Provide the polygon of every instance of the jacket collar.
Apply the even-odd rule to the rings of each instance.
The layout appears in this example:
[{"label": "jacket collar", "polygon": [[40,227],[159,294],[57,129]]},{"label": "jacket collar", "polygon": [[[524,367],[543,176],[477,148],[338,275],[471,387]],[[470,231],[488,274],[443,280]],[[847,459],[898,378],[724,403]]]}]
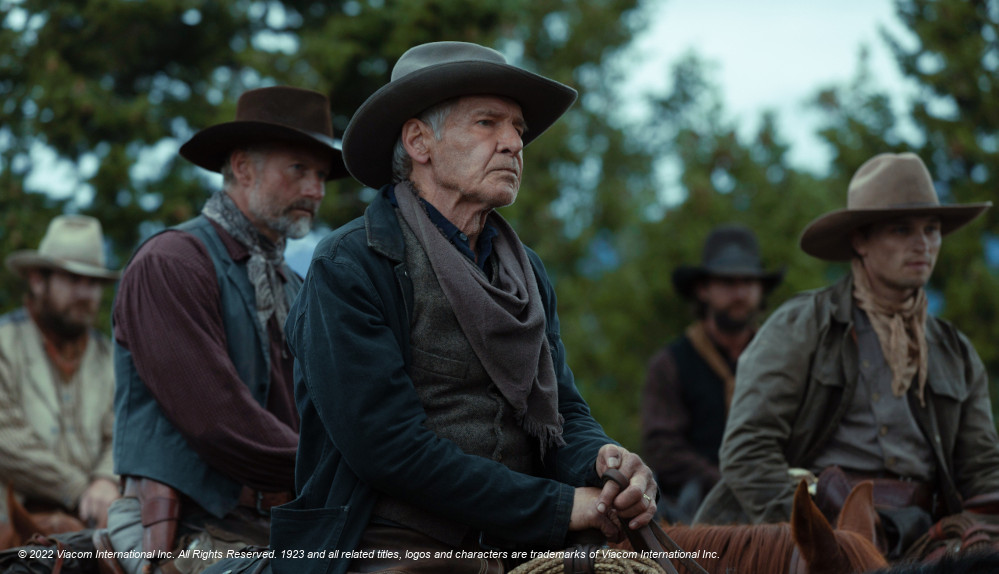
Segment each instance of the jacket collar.
[{"label": "jacket collar", "polygon": [[396,262],[404,262],[405,252],[404,241],[395,211],[388,198],[388,194],[393,188],[395,184],[387,184],[380,189],[378,194],[365,211],[364,218],[368,247],[380,254]]},{"label": "jacket collar", "polygon": [[846,276],[833,285],[832,290],[831,303],[832,307],[831,312],[835,320],[843,324],[852,325],[852,311],[853,307],[852,288],[852,275],[848,273]]}]

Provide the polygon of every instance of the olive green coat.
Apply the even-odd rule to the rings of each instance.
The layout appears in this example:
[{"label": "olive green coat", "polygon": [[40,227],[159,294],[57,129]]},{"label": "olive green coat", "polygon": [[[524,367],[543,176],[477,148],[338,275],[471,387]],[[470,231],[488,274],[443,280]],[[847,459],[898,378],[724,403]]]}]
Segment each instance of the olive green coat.
[{"label": "olive green coat", "polygon": [[[830,287],[797,295],[774,312],[740,358],[735,390],[720,454],[721,481],[709,492],[694,521],[717,524],[789,521],[795,483],[788,479],[788,467],[808,468],[836,428],[851,403],[858,380],[858,350],[852,332],[852,279],[848,276]],[[912,391],[909,398],[916,420],[929,442],[936,458],[938,495],[947,514],[960,511],[962,499],[999,490],[999,441],[992,416],[987,375],[981,360],[967,338],[947,322],[931,316],[927,319],[928,369],[925,409],[920,407]]]}]

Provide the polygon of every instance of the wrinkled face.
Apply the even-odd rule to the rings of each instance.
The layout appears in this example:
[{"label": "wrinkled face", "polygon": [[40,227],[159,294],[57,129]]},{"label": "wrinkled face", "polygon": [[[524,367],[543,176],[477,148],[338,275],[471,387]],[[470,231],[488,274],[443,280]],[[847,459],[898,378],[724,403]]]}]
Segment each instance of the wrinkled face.
[{"label": "wrinkled face", "polygon": [[304,237],[310,231],[321,201],[325,194],[325,181],[331,167],[328,153],[310,147],[281,145],[255,155],[251,160],[252,180],[241,202],[237,197],[232,198],[263,233],[273,240]]},{"label": "wrinkled face", "polygon": [[85,333],[96,321],[103,290],[103,283],[96,279],[60,271],[54,271],[47,277],[37,270],[29,272],[29,288],[36,305],[36,315],[42,326],[62,337],[69,339],[75,338]]},{"label": "wrinkled face", "polygon": [[749,277],[729,277],[711,276],[697,286],[697,298],[706,305],[706,318],[713,321],[724,332],[738,332],[748,327],[755,318],[761,307],[763,296],[763,284],[760,279]]},{"label": "wrinkled face", "polygon": [[853,236],[853,248],[862,259],[875,291],[893,291],[904,297],[914,290],[924,286],[931,276],[942,241],[939,218],[934,216],[906,217],[873,224],[865,233],[855,232]]},{"label": "wrinkled face", "polygon": [[460,195],[462,201],[496,208],[512,204],[515,200],[520,186],[523,167],[523,136],[526,126],[519,104],[509,99],[490,96],[470,96],[460,98],[446,119],[440,140],[429,140],[432,174],[435,184],[440,189]]}]

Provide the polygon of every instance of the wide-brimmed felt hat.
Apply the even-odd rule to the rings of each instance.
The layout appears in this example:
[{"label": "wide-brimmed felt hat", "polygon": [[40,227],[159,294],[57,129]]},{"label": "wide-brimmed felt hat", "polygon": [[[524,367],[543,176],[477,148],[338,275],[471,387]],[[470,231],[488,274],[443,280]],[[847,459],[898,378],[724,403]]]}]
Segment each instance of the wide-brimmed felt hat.
[{"label": "wide-brimmed felt hat", "polygon": [[672,278],[675,289],[683,297],[693,300],[696,296],[695,290],[698,282],[712,277],[727,278],[749,278],[758,279],[762,282],[764,294],[768,294],[781,283],[784,275],[784,270],[767,271],[762,265],[757,238],[750,228],[740,225],[728,224],[715,227],[710,233],[703,247],[701,263],[697,266],[685,265],[678,266],[673,272]]},{"label": "wide-brimmed felt hat", "polygon": [[195,164],[210,171],[219,172],[232,150],[256,144],[281,143],[313,145],[328,152],[332,161],[327,180],[338,179],[349,175],[344,165],[339,143],[334,139],[329,101],[325,95],[311,90],[284,86],[276,86],[250,90],[242,94],[238,100],[235,120],[211,126],[198,132],[179,149],[180,155]]},{"label": "wide-brimmed felt hat", "polygon": [[351,174],[363,184],[376,189],[392,181],[392,151],[404,123],[434,105],[459,96],[485,95],[507,97],[519,103],[527,128],[522,140],[525,146],[535,139],[556,121],[575,101],[577,94],[573,88],[507,63],[505,57],[495,50],[472,43],[447,41],[424,44],[411,48],[401,56],[393,68],[390,82],[371,95],[355,113],[344,133],[343,142],[344,160]]},{"label": "wide-brimmed felt hat", "polygon": [[877,155],[863,164],[854,175],[848,187],[847,208],[829,212],[813,220],[804,230],[800,238],[800,248],[811,256],[830,261],[846,261],[854,256],[851,237],[853,231],[868,224],[908,216],[936,216],[940,218],[941,234],[946,235],[971,222],[991,206],[991,202],[948,205],[940,204],[930,173],[921,159],[913,153],[908,152],[899,154],[887,153]]},{"label": "wide-brimmed felt hat", "polygon": [[101,223],[93,217],[81,215],[62,215],[54,218],[50,223],[41,241],[37,250],[20,250],[8,255],[5,260],[6,268],[23,278],[29,269],[53,269],[110,282],[118,280],[122,272],[107,269],[104,251],[104,242]]}]

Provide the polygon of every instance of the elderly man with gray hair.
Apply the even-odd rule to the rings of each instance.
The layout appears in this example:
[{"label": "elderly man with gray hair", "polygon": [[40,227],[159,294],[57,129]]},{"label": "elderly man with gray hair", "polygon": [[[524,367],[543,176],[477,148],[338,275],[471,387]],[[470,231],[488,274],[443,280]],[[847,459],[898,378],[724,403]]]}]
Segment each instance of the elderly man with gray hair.
[{"label": "elderly man with gray hair", "polygon": [[[359,107],[344,135],[344,161],[355,178],[380,192],[361,218],[340,228],[318,246],[301,293],[288,317],[288,339],[296,358],[296,387],[303,422],[297,462],[297,500],[274,510],[271,537],[277,571],[392,572],[500,572],[502,551],[562,548],[570,531],[597,527],[612,538],[620,535],[614,512],[634,529],[647,524],[655,512],[656,483],[648,466],[606,436],[575,387],[560,337],[554,290],[539,257],[521,243],[513,228],[495,211],[517,199],[524,167],[524,148],[555,122],[577,98],[574,89],[509,64],[495,50],[462,42],[436,42],[411,48],[396,63],[390,81]],[[631,480],[627,488],[599,485],[602,473],[616,467]],[[323,558],[298,560],[296,551],[325,551]]]}]

